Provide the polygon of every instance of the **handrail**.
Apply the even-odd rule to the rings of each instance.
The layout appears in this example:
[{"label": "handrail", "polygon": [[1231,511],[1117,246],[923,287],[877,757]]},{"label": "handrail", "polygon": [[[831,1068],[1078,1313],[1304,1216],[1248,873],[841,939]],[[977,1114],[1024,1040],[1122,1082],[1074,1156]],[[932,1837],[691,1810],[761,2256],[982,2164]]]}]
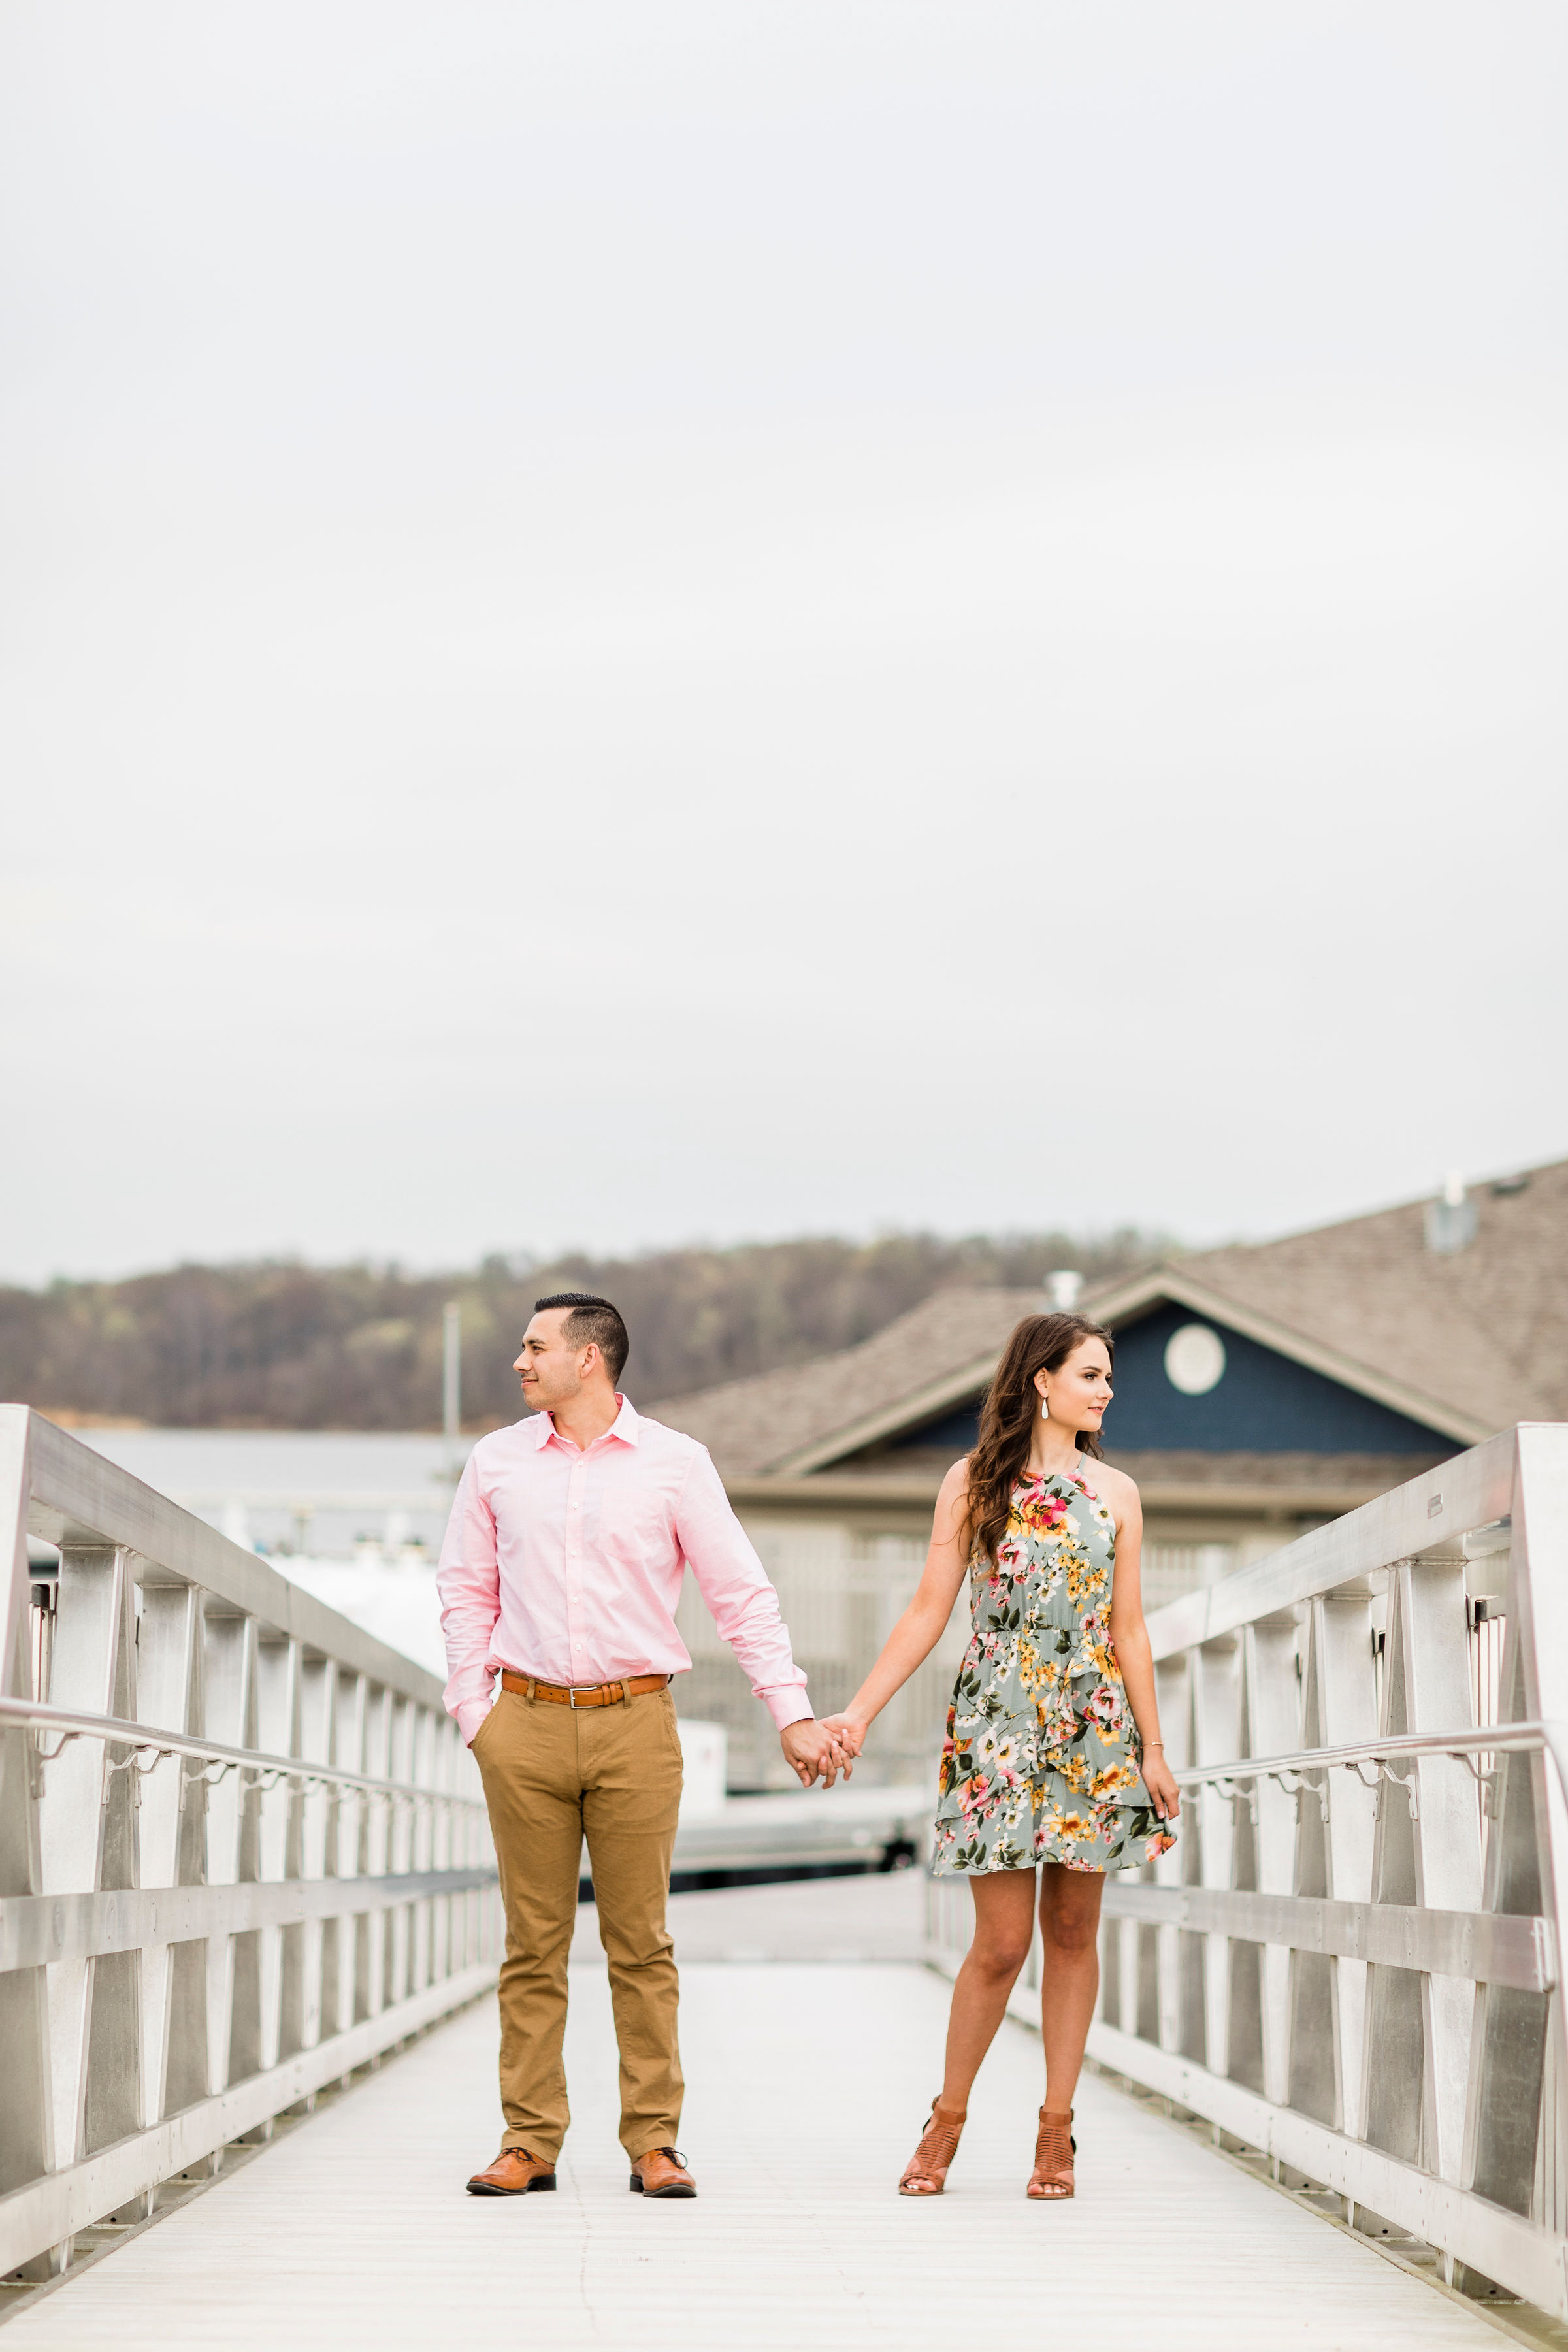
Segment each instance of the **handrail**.
[{"label": "handrail", "polygon": [[[153,1750],[158,1758],[177,1754],[275,1776],[270,1784],[313,1781],[346,1786],[374,1795],[416,1801],[465,1806],[480,1814],[485,1812],[484,1799],[357,1773],[307,1759],[231,1747],[151,1727],[131,1719],[79,1714],[44,1704],[0,1696],[0,1724],[32,1725],[41,1731],[57,1730],[63,1734],[61,1744],[81,1737],[99,1738],[139,1751]],[[47,1763],[60,1752],[58,1748],[43,1758]]]},{"label": "handrail", "polygon": [[1440,1733],[1396,1735],[1375,1740],[1176,1769],[1172,1777],[1182,1786],[1200,1786],[1354,1766],[1394,1756],[1445,1756],[1458,1760],[1474,1753],[1530,1753],[1544,1751],[1550,1755],[1566,1790],[1568,1777],[1560,1743],[1568,1748],[1568,1725],[1528,1721]]}]

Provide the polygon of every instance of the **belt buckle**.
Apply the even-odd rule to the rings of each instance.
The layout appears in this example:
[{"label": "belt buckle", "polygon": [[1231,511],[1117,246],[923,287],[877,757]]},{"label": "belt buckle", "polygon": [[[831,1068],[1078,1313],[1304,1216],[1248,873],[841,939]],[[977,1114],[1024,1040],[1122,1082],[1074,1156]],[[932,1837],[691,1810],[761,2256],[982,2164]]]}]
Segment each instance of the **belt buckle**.
[{"label": "belt buckle", "polygon": [[581,1711],[578,1706],[577,1692],[580,1688],[584,1694],[599,1690],[603,1685],[583,1685],[579,1686],[568,1686],[568,1698],[570,1707],[575,1711]]}]

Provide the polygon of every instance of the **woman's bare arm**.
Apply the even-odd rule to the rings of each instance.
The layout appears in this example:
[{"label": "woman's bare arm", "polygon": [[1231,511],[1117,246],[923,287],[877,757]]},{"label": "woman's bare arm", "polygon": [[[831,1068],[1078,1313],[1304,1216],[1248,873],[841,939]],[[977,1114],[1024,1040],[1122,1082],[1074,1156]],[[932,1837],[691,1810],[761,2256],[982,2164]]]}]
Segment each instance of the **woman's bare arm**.
[{"label": "woman's bare arm", "polygon": [[926,1562],[917,1591],[889,1635],[880,1655],[847,1708],[841,1715],[824,1719],[827,1728],[846,1734],[858,1754],[869,1724],[931,1652],[947,1623],[967,1572],[967,1464],[962,1460],[949,1470],[939,1492]]},{"label": "woman's bare arm", "polygon": [[1110,1625],[1111,1642],[1143,1749],[1143,1780],[1162,1817],[1174,1819],[1179,1812],[1179,1791],[1166,1763],[1161,1737],[1152,1654],[1142,1604],[1141,1582],[1142,1511],[1138,1490],[1131,1480],[1121,1479],[1114,1498],[1116,1523],[1115,1565]]}]

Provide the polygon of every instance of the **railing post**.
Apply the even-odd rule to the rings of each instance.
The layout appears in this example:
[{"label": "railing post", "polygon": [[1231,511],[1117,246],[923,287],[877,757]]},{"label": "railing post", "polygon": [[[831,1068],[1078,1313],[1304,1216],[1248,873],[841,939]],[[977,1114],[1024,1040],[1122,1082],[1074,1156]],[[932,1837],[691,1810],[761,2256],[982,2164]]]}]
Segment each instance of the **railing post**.
[{"label": "railing post", "polygon": [[[5,2053],[6,2094],[0,2101],[0,2196],[22,2187],[55,2168],[46,1969],[34,1966],[0,1973],[0,2047]],[[26,1531],[26,1507],[30,1486],[27,1415],[12,1408],[0,1414],[0,1690],[18,1699],[33,1697],[29,1641],[31,1597]],[[42,1880],[37,1791],[41,1771],[31,1729],[16,1726],[0,1732],[0,1895],[30,1897],[41,1891]],[[25,2264],[26,2276],[46,2278],[57,2267],[58,2255],[45,2252]]]},{"label": "railing post", "polygon": [[1507,1914],[1544,1914],[1554,1927],[1560,1979],[1554,1995],[1479,1983],[1476,1988],[1472,2061],[1463,2175],[1467,2185],[1512,2211],[1531,2214],[1558,2234],[1568,2229],[1568,2111],[1561,1969],[1568,1942],[1568,1892],[1560,1858],[1568,1853],[1568,1820],[1562,1776],[1568,1765],[1560,1733],[1568,1713],[1568,1475],[1542,1456],[1541,1432],[1521,1428],[1512,1519],[1499,1720],[1536,1719],[1560,1727],[1555,1769],[1544,1755],[1498,1757],[1486,1865],[1485,1907]]},{"label": "railing post", "polygon": [[[295,1924],[262,1930],[262,2066],[268,2068],[304,2047],[304,1926]],[[257,1659],[258,1745],[266,1752],[291,1757],[300,1755],[300,1643],[264,1636],[258,1643]],[[260,1800],[260,1880],[268,1883],[301,1875],[301,1821],[304,1801],[298,1787],[286,1781],[264,1790]]]},{"label": "railing post", "polygon": [[1568,1963],[1568,1467],[1548,1427],[1526,1425],[1518,1432],[1519,1462],[1513,1526],[1521,1618],[1522,1697],[1536,1717],[1554,1726],[1553,1770],[1543,1757],[1531,1759],[1542,1874],[1541,1906],[1554,1927],[1559,1974],[1552,2011],[1542,2137],[1541,2216],[1548,2228],[1568,2232],[1568,2031],[1562,1971]]},{"label": "railing post", "polygon": [[[208,2020],[208,1948],[205,1938],[150,1948],[143,1959],[143,1990],[146,2120],[153,2123],[206,2095],[209,2088]],[[138,1649],[138,1686],[141,1718],[162,1728],[201,1736],[205,1728],[202,1702],[204,1654],[201,1596],[195,1586],[144,1583]],[[200,1885],[205,1877],[205,1783],[202,1771],[176,1754],[162,1759],[142,1783],[142,1872],[144,1885],[174,1887]]]},{"label": "railing post", "polygon": [[[1377,1706],[1371,1592],[1362,1586],[1320,1597],[1312,1605],[1317,1652],[1322,1669],[1319,1684],[1321,1736],[1324,1746],[1350,1745],[1376,1736]],[[1327,1817],[1325,1895],[1336,1902],[1369,1902],[1372,1898],[1375,1796],[1358,1776],[1342,1771],[1324,1779]],[[1367,1972],[1366,1962],[1341,1956],[1331,1960],[1336,2044],[1336,2086],[1343,2130],[1352,2137],[1362,2136]]]},{"label": "railing post", "polygon": [[[1230,2070],[1245,2069],[1240,2077],[1277,2104],[1285,2104],[1288,2090],[1289,1989],[1289,1953],[1284,1946],[1245,1943],[1233,1946],[1231,2006],[1234,2054]],[[1296,1670],[1296,1626],[1293,1615],[1262,1618],[1245,1628],[1243,1645],[1243,1754],[1252,1756],[1288,1753],[1297,1746],[1300,1704]],[[1289,1893],[1294,1859],[1295,1803],[1283,1789],[1268,1780],[1252,1782],[1247,1795],[1239,1801],[1236,1885],[1265,1892]]]},{"label": "railing post", "polygon": [[[1457,2182],[1461,2168],[1474,1986],[1465,1979],[1382,1964],[1370,1970],[1365,2109],[1367,2137],[1389,2152]],[[1472,1777],[1461,1760],[1428,1756],[1382,1780],[1374,1846],[1374,1901],[1473,1913],[1481,1904],[1479,1836]],[[1383,1731],[1387,1734],[1432,1731],[1468,1722],[1472,1705],[1462,1559],[1400,1559],[1389,1570]]]},{"label": "railing post", "polygon": [[[1297,1950],[1292,1957],[1289,2105],[1353,2136],[1359,2126],[1364,2031],[1365,1962]],[[1339,1746],[1374,1736],[1377,1728],[1370,1594],[1364,1591],[1317,1596],[1310,1605],[1300,1740],[1303,1748]],[[1352,1774],[1325,1774],[1299,1790],[1295,1892],[1300,1895],[1365,1903],[1371,1896],[1373,1795]]]},{"label": "railing post", "polygon": [[[363,1920],[363,1978],[356,1990],[356,2013],[369,2019],[388,2004],[391,1970],[388,1966],[392,1913],[381,1906]],[[391,1778],[393,1693],[379,1685],[369,1693],[365,1708],[365,1760],[362,1769],[367,1777]],[[379,1796],[366,1799],[361,1808],[361,1874],[380,1877],[391,1869],[391,1798]]]},{"label": "railing post", "polygon": [[[216,1952],[209,1952],[209,2053],[215,2093],[258,2072],[261,2064],[260,1928],[226,1934]],[[255,1747],[256,1625],[248,1616],[215,1612],[209,1605],[205,1615],[207,1730],[218,1745]],[[258,1878],[258,1792],[242,1769],[224,1773],[210,1793],[208,1806],[208,1879],[216,1885],[254,1884]]]},{"label": "railing post", "polygon": [[[1187,1940],[1179,1927],[1163,1924],[1154,1929],[1157,1993],[1156,2038],[1161,2047],[1174,2052],[1184,2047],[1184,1963]],[[1166,1743],[1166,1760],[1174,1770],[1185,1768],[1192,1760],[1192,1667],[1189,1654],[1182,1653],[1162,1663],[1156,1674],[1161,1722]],[[1155,1884],[1175,1886],[1182,1883],[1184,1865],[1180,1834],[1175,1847],[1157,1859],[1152,1869]]]},{"label": "railing post", "polygon": [[[1173,2048],[1202,2066],[1208,2063],[1208,2038],[1206,1984],[1211,1937],[1184,1927],[1176,1931],[1176,2034]],[[1207,1790],[1200,1787],[1184,1791],[1177,1848],[1177,1883],[1185,1887],[1201,1889],[1207,1885],[1205,1835]],[[1197,1685],[1202,1668],[1201,1650],[1182,1652],[1185,1670],[1182,1685],[1183,1709],[1179,1751],[1183,1763],[1189,1767],[1202,1760]]]},{"label": "railing post", "polygon": [[[361,1913],[346,1925],[342,1965],[342,2022],[346,2025],[370,2016],[368,1995],[372,1916]],[[363,1674],[354,1676],[345,1700],[341,1688],[336,1727],[336,1760],[346,1769],[367,1775],[373,1769],[367,1760],[369,1685]],[[363,1792],[350,1790],[343,1793],[338,1818],[339,1868],[346,1876],[363,1875],[370,1870],[368,1820],[374,1802]]]},{"label": "railing post", "polygon": [[[311,2047],[336,2026],[340,1925],[334,1918],[307,1920],[303,1927],[301,1959],[302,2047]],[[338,1678],[335,1662],[322,1656],[305,1656],[300,1666],[300,1753],[308,1759],[324,1763],[332,1761]],[[336,1875],[335,1823],[338,1798],[334,1785],[313,1782],[306,1785],[300,1807],[300,1876],[312,1881]]]},{"label": "railing post", "polygon": [[[390,1913],[391,1931],[386,1999],[394,2004],[402,2001],[412,1990],[413,1932],[412,1904],[403,1901]],[[390,1735],[390,1778],[405,1786],[413,1779],[415,1714],[413,1703],[402,1695],[389,1695]],[[412,1865],[413,1803],[406,1796],[389,1802],[389,1851],[386,1867],[393,1874],[406,1875]]]},{"label": "railing post", "polygon": [[[433,1979],[436,1907],[431,1898],[423,1898],[414,1906],[414,1950],[410,1990],[420,1990]],[[436,1748],[436,1725],[428,1708],[413,1708],[410,1779],[418,1787],[427,1791],[433,1787]],[[427,1798],[412,1804],[410,1869],[425,1873],[431,1867],[433,1808]]]},{"label": "railing post", "polygon": [[[1336,2127],[1341,2126],[1339,2007],[1336,1998],[1336,1961],[1326,1954],[1297,1949],[1291,1953],[1288,2104]],[[1297,1821],[1294,1890],[1299,1896],[1326,1898],[1330,1890],[1328,1789],[1302,1781],[1296,1799]],[[1323,1601],[1319,1597],[1309,1605],[1300,1734],[1300,1747],[1309,1749],[1328,1745],[1322,1727],[1329,1668],[1324,1654]]]},{"label": "railing post", "polygon": [[[1237,1636],[1231,1634],[1203,1643],[1195,1653],[1194,1684],[1194,1735],[1198,1762],[1206,1763],[1237,1758],[1241,1747],[1241,1647]],[[1205,1937],[1205,1975],[1207,2068],[1221,2075],[1231,2073],[1230,2028],[1231,1941],[1222,1932],[1209,1932]],[[1205,1885],[1228,1889],[1236,1884],[1236,1803],[1220,1790],[1205,1784],[1198,1797],[1198,1814]]]},{"label": "railing post", "polygon": [[[1467,1722],[1473,1704],[1463,1558],[1452,1554],[1400,1564],[1411,1729],[1425,1732]],[[1481,1907],[1482,1882],[1479,1825],[1472,1773],[1458,1757],[1429,1756],[1419,1759],[1413,1769],[1416,1786],[1415,1854],[1417,1901],[1428,1908],[1471,1913]],[[1435,2135],[1430,2168],[1447,2181],[1460,2179],[1474,1996],[1471,1979],[1432,1972],[1424,1978],[1430,2107]]]},{"label": "railing post", "polygon": [[[142,2126],[140,1952],[57,1961],[50,1994],[56,2160],[71,2163]],[[51,1762],[42,1826],[44,1892],[53,1894],[132,1889],[138,1884],[136,1786],[129,1754],[86,1737],[70,1743]],[[62,1546],[50,1701],[61,1706],[125,1718],[135,1714],[134,1591],[127,1549]]]},{"label": "railing post", "polygon": [[[1415,1971],[1381,1963],[1368,1969],[1367,2025],[1362,2109],[1366,2139],[1410,2164],[1420,2163],[1428,2080],[1421,1981]],[[1393,1783],[1385,1771],[1376,1789],[1372,1899],[1376,1904],[1413,1906],[1417,1900],[1415,1827],[1410,1816],[1406,1782]],[[1406,1598],[1400,1572],[1409,1562],[1395,1562],[1388,1573],[1380,1733],[1389,1737],[1411,1729],[1404,1622]]]}]

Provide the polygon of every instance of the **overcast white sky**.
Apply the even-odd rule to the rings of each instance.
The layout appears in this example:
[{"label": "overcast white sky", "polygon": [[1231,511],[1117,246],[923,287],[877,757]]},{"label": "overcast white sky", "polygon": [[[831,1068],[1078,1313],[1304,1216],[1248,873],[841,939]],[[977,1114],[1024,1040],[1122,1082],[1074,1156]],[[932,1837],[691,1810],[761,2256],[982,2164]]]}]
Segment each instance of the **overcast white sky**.
[{"label": "overcast white sky", "polygon": [[275,0],[262,6],[14,0],[0,21],[5,851],[0,912],[6,1128],[0,1275],[22,1279],[283,1250],[454,1263],[483,1251],[879,1229],[1158,1223],[1196,1239],[1265,1234],[1568,1150],[1563,1080],[1564,637],[1568,637],[1568,20],[1559,0]]}]

